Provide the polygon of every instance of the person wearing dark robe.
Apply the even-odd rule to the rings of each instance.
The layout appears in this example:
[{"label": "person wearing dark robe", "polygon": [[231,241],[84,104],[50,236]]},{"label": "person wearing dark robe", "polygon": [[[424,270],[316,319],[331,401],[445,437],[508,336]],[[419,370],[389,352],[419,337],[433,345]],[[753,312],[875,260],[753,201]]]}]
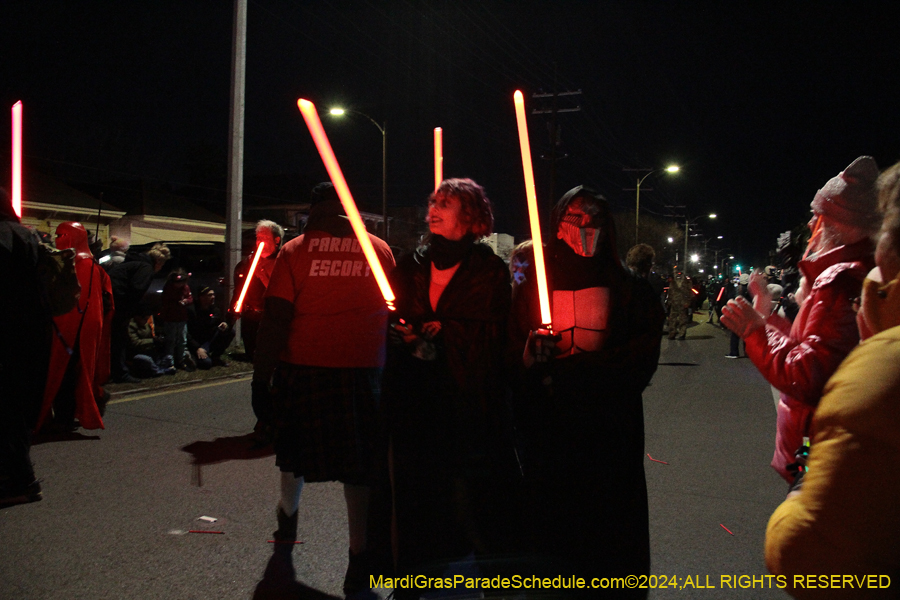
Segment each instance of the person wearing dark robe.
[{"label": "person wearing dark robe", "polygon": [[[45,251],[35,232],[21,225],[5,190],[0,189],[0,278],[5,284],[0,287],[0,329],[3,339],[0,349],[0,507],[42,500],[41,486],[36,479],[30,455],[32,433],[40,410],[50,359],[50,348],[53,336],[51,293],[41,275],[41,253]],[[75,303],[77,284],[74,275],[73,257],[70,252],[68,262],[74,287],[68,303],[59,312],[68,312]]]},{"label": "person wearing dark robe", "polygon": [[[616,252],[614,224],[604,197],[586,188],[578,186],[560,198],[551,215],[552,238],[547,244],[547,266],[553,336],[543,331],[536,282],[527,280],[514,294],[510,328],[510,350],[517,389],[515,406],[526,484],[527,520],[524,529],[535,568],[543,574],[572,574],[586,579],[648,574],[650,562],[647,492],[644,471],[644,430],[642,394],[657,368],[664,311],[650,284],[623,267]],[[619,597],[646,597],[646,590],[615,590]],[[600,597],[604,590],[585,590],[586,595]]]},{"label": "person wearing dark robe", "polygon": [[77,306],[65,314],[54,318],[54,337],[49,371],[37,430],[50,420],[61,429],[72,429],[77,424],[86,429],[104,429],[101,414],[110,395],[101,387],[110,377],[110,330],[113,311],[112,285],[106,271],[96,262],[89,248],[87,231],[80,222],[63,222],[56,229],[56,245],[58,249],[75,249],[75,265],[81,291]]},{"label": "person wearing dark robe", "polygon": [[503,375],[510,296],[510,277],[507,265],[478,239],[491,233],[493,218],[491,204],[480,185],[470,179],[444,180],[429,198],[428,222],[430,233],[425,245],[401,259],[391,276],[400,321],[393,328],[383,388],[392,448],[393,504],[396,521],[397,566],[401,574],[441,573],[445,566],[472,553],[484,560],[507,551],[511,532],[509,503],[518,473],[512,442],[508,400]]}]

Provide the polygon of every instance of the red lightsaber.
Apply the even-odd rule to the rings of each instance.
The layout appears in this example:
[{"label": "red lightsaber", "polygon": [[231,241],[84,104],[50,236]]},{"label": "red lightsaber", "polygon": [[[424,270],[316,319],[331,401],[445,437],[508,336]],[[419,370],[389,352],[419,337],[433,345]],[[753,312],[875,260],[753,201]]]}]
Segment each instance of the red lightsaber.
[{"label": "red lightsaber", "polygon": [[235,313],[241,313],[244,300],[250,284],[262,254],[265,243],[260,241],[257,250],[246,278],[241,293],[235,306]]},{"label": "red lightsaber", "polygon": [[21,218],[22,214],[22,182],[21,178],[22,166],[22,124],[23,106],[21,101],[17,101],[12,107],[11,111],[12,115],[12,180],[11,184],[12,198],[12,206],[17,216]]},{"label": "red lightsaber", "polygon": [[439,127],[434,129],[434,167],[435,189],[436,191],[443,179],[443,173],[442,136],[442,128]]},{"label": "red lightsaber", "polygon": [[394,303],[395,297],[390,286],[383,268],[376,254],[361,217],[324,130],[314,105],[310,101],[300,98],[298,102],[298,106],[308,127],[333,184],[342,204],[372,272],[380,289],[389,310],[395,310]]},{"label": "red lightsaber", "polygon": [[716,301],[718,302],[720,301],[724,291],[725,287],[724,285],[720,290]]},{"label": "red lightsaber", "polygon": [[552,320],[549,299],[542,240],[536,196],[531,154],[522,92],[518,90],[514,93],[514,100],[525,181],[525,187],[532,238],[542,324],[544,328],[552,331]]}]

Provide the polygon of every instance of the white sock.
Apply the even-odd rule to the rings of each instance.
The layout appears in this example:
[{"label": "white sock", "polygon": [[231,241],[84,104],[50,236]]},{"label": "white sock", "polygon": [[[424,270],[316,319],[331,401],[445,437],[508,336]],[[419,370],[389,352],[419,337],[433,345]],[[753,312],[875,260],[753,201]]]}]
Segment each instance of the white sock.
[{"label": "white sock", "polygon": [[281,472],[280,485],[281,493],[279,502],[279,506],[286,515],[290,517],[298,510],[300,497],[304,483],[304,477],[295,477],[293,473],[289,472]]},{"label": "white sock", "polygon": [[366,550],[366,535],[370,490],[368,486],[344,484],[344,491],[347,507],[350,551],[355,555]]}]

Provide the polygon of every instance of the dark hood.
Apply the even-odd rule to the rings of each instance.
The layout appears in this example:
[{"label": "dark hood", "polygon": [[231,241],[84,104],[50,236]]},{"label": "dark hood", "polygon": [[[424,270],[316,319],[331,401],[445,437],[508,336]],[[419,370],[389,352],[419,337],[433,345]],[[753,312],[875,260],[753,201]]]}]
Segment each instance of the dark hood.
[{"label": "dark hood", "polygon": [[[547,242],[549,252],[558,268],[554,278],[553,287],[557,289],[580,289],[594,285],[615,286],[625,278],[625,270],[617,253],[615,224],[606,199],[599,193],[585,186],[579,186],[570,190],[560,198],[551,213],[550,224],[550,238]],[[568,206],[580,197],[599,208],[597,216],[603,219],[604,234],[598,245],[595,255],[591,257],[583,257],[578,255],[562,240],[556,237],[560,222]]]}]

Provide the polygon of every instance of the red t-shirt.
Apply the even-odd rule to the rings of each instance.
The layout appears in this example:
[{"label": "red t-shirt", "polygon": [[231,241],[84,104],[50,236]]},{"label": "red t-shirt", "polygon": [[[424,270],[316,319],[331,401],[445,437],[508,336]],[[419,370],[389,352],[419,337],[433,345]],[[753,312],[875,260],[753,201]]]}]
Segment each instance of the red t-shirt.
[{"label": "red t-shirt", "polygon": [[[278,256],[265,296],[281,298],[294,303],[294,315],[290,327],[288,345],[279,358],[291,364],[328,367],[383,367],[385,356],[385,341],[388,312],[384,299],[355,236],[337,237],[322,231],[311,231],[285,244]],[[391,250],[385,242],[369,234],[370,239],[385,271],[389,273],[395,264]]]}]

